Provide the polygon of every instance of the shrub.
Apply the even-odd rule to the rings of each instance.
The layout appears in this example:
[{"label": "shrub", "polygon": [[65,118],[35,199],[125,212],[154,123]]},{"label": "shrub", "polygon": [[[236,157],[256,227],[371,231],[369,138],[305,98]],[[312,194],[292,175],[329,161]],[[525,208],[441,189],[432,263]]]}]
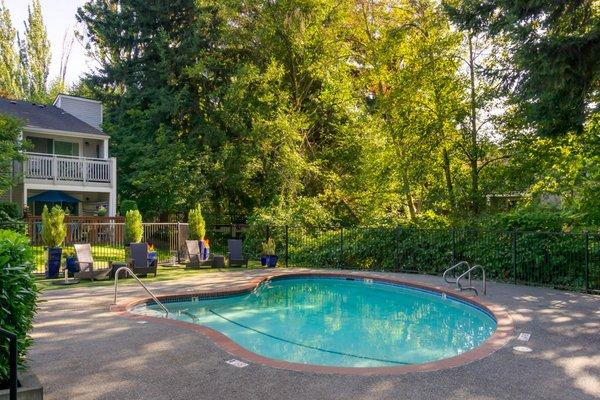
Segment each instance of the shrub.
[{"label": "shrub", "polygon": [[0,202],[0,213],[3,212],[11,219],[17,219],[21,218],[21,217],[17,204],[13,202]]},{"label": "shrub", "polygon": [[66,236],[66,228],[64,221],[65,214],[63,210],[60,206],[56,205],[49,211],[46,205],[44,206],[42,214],[42,226],[41,233],[42,239],[45,245],[51,248],[58,247],[62,244]]},{"label": "shrub", "polygon": [[143,233],[142,216],[138,210],[130,210],[126,212],[125,221],[125,239],[126,243],[140,243],[143,237]]},{"label": "shrub", "polygon": [[138,207],[137,203],[133,200],[126,199],[121,201],[119,211],[121,215],[126,215],[127,212],[133,210],[138,210]]},{"label": "shrub", "polygon": [[200,240],[204,239],[206,231],[205,229],[206,227],[205,221],[202,215],[201,205],[197,204],[195,208],[189,211],[188,218],[188,222],[190,237],[195,240]]},{"label": "shrub", "polygon": [[[19,363],[22,367],[27,350],[30,346],[32,341],[27,334],[31,329],[36,306],[37,293],[36,289],[32,263],[33,255],[26,236],[12,231],[0,230],[0,327],[16,334],[18,338],[18,349]],[[0,385],[8,379],[9,373],[9,352],[8,341],[2,340],[0,344]]]},{"label": "shrub", "polygon": [[97,211],[97,215],[100,217],[102,217],[106,216],[107,212],[107,210],[104,206],[100,206]]},{"label": "shrub", "polygon": [[262,247],[262,251],[264,255],[271,256],[276,254],[276,246],[275,242],[273,238],[269,237],[267,241],[263,242]]}]

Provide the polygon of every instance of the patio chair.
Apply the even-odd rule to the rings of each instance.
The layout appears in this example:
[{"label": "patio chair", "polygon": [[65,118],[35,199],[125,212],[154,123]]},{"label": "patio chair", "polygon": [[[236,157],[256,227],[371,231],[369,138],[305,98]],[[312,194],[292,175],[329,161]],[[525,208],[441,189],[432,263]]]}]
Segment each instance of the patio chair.
[{"label": "patio chair", "polygon": [[111,267],[94,269],[94,263],[91,246],[89,243],[84,244],[74,244],[74,246],[80,271],[75,273],[74,276],[77,279],[103,280],[108,278],[111,271]]},{"label": "patio chair", "polygon": [[235,239],[228,239],[228,267],[237,266],[248,266],[248,259],[243,256],[242,251],[242,241]]},{"label": "patio chair", "polygon": [[199,240],[186,240],[186,244],[188,255],[189,260],[186,264],[186,269],[197,269],[205,266],[210,267],[212,262],[211,260],[202,260],[202,250],[199,245]]},{"label": "patio chair", "polygon": [[157,272],[157,262],[149,263],[148,256],[148,243],[130,243],[130,266],[134,273],[139,276],[145,277],[149,273],[153,273],[156,278]]}]

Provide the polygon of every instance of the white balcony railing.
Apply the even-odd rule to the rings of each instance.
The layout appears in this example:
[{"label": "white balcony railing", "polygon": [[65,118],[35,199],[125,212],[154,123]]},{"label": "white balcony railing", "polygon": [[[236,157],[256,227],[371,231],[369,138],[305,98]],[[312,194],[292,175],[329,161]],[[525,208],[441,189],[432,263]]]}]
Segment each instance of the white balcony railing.
[{"label": "white balcony railing", "polygon": [[73,183],[80,182],[84,184],[88,183],[111,184],[115,175],[115,165],[114,158],[108,159],[89,158],[37,153],[26,153],[27,160],[24,163],[24,172],[25,178],[40,180],[48,180]]}]

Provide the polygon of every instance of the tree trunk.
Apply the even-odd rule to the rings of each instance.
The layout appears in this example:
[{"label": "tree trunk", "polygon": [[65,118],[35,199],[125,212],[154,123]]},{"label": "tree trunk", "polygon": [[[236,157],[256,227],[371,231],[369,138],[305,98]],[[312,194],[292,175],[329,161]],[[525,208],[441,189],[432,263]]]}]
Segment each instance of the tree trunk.
[{"label": "tree trunk", "polygon": [[451,169],[450,158],[448,152],[446,148],[443,148],[443,164],[445,177],[449,200],[452,212],[454,212],[456,206],[451,173]]},{"label": "tree trunk", "polygon": [[405,168],[402,173],[403,185],[403,189],[406,201],[406,208],[411,221],[416,219],[416,211],[414,205],[413,199],[411,193],[410,184],[407,171]]},{"label": "tree trunk", "polygon": [[472,38],[471,33],[468,33],[469,62],[470,76],[470,122],[471,126],[470,139],[470,158],[471,182],[471,208],[474,214],[479,214],[479,199],[478,176],[479,172],[478,168],[479,152],[478,144],[477,111],[476,96],[475,73],[475,63],[473,51]]}]

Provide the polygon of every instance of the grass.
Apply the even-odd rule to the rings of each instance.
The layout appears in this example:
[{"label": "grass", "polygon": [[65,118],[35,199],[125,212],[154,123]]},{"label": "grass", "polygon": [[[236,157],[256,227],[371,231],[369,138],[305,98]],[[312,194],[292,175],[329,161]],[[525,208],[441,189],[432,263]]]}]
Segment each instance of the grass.
[{"label": "grass", "polygon": [[[169,281],[201,275],[208,273],[234,271],[239,271],[245,269],[240,267],[232,268],[206,268],[195,270],[186,270],[184,266],[170,267],[159,266],[157,272],[157,276],[150,275],[145,278],[140,278],[144,283],[161,282]],[[79,288],[84,287],[90,287],[109,286],[114,284],[114,280],[94,281],[83,280],[78,284],[67,286],[54,285],[51,283],[61,279],[43,279],[41,278],[36,280],[37,286],[41,291],[75,287]],[[249,261],[248,269],[255,269],[262,268],[259,261]],[[129,285],[137,283],[132,279],[124,279],[118,281],[124,285]]]},{"label": "grass", "polygon": [[[108,267],[109,261],[125,261],[125,248],[122,246],[114,246],[106,244],[94,244],[92,247],[92,255],[94,259],[95,266],[102,268]],[[33,246],[32,248],[34,256],[34,263],[37,272],[44,272],[46,256],[45,251],[43,246]],[[160,250],[157,250],[159,260],[164,260],[170,258],[170,251]],[[73,246],[63,246],[63,255],[65,250],[71,251],[74,255],[74,250]]]}]

